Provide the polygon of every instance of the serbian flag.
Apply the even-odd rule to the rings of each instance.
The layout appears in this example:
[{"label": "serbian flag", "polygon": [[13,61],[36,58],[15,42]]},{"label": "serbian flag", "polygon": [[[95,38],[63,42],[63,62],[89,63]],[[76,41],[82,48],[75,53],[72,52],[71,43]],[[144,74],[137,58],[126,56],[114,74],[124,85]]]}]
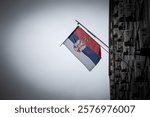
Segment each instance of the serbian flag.
[{"label": "serbian flag", "polygon": [[63,44],[80,60],[82,64],[84,64],[86,68],[90,71],[97,65],[101,58],[101,49],[99,44],[84,31],[81,27],[77,26],[75,30],[74,30]]}]

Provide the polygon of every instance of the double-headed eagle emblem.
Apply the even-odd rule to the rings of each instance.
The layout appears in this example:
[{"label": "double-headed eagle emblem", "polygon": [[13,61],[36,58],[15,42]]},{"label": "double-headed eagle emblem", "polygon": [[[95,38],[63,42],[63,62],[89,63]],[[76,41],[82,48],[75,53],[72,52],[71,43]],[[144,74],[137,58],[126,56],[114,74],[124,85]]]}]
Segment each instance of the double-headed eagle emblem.
[{"label": "double-headed eagle emblem", "polygon": [[82,52],[85,48],[88,41],[88,39],[84,37],[83,36],[82,40],[78,40],[74,45],[73,47],[75,51],[80,52]]}]

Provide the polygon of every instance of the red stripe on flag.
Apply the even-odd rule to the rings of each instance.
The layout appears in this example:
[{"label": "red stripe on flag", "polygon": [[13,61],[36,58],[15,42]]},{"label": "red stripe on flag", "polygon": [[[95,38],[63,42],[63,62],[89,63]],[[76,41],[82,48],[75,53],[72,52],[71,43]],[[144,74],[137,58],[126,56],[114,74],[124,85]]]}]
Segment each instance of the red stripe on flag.
[{"label": "red stripe on flag", "polygon": [[96,53],[99,57],[100,59],[101,57],[101,49],[99,44],[91,37],[81,28],[79,26],[74,32],[74,33],[78,38],[79,40],[88,39],[87,43],[86,44],[87,48],[88,47]]}]

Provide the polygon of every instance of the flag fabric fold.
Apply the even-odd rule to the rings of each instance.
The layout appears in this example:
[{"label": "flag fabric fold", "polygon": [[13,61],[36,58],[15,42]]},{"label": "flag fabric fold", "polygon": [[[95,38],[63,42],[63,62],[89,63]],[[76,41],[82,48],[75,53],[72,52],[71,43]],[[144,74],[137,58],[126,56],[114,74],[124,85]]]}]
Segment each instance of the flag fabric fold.
[{"label": "flag fabric fold", "polygon": [[85,67],[90,71],[97,65],[101,58],[101,48],[99,44],[83,30],[81,27],[77,26],[75,30],[74,30],[63,44],[77,57],[82,64],[84,64]]}]

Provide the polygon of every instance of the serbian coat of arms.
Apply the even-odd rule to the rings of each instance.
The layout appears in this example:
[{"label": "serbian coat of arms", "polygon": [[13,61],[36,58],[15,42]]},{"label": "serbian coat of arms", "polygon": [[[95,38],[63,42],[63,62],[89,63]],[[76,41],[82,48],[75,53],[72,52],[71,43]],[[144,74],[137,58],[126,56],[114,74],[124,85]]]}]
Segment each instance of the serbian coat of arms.
[{"label": "serbian coat of arms", "polygon": [[88,39],[86,38],[81,39],[83,40],[78,40],[73,46],[74,50],[78,52],[82,52],[86,47],[86,45],[88,41]]}]

